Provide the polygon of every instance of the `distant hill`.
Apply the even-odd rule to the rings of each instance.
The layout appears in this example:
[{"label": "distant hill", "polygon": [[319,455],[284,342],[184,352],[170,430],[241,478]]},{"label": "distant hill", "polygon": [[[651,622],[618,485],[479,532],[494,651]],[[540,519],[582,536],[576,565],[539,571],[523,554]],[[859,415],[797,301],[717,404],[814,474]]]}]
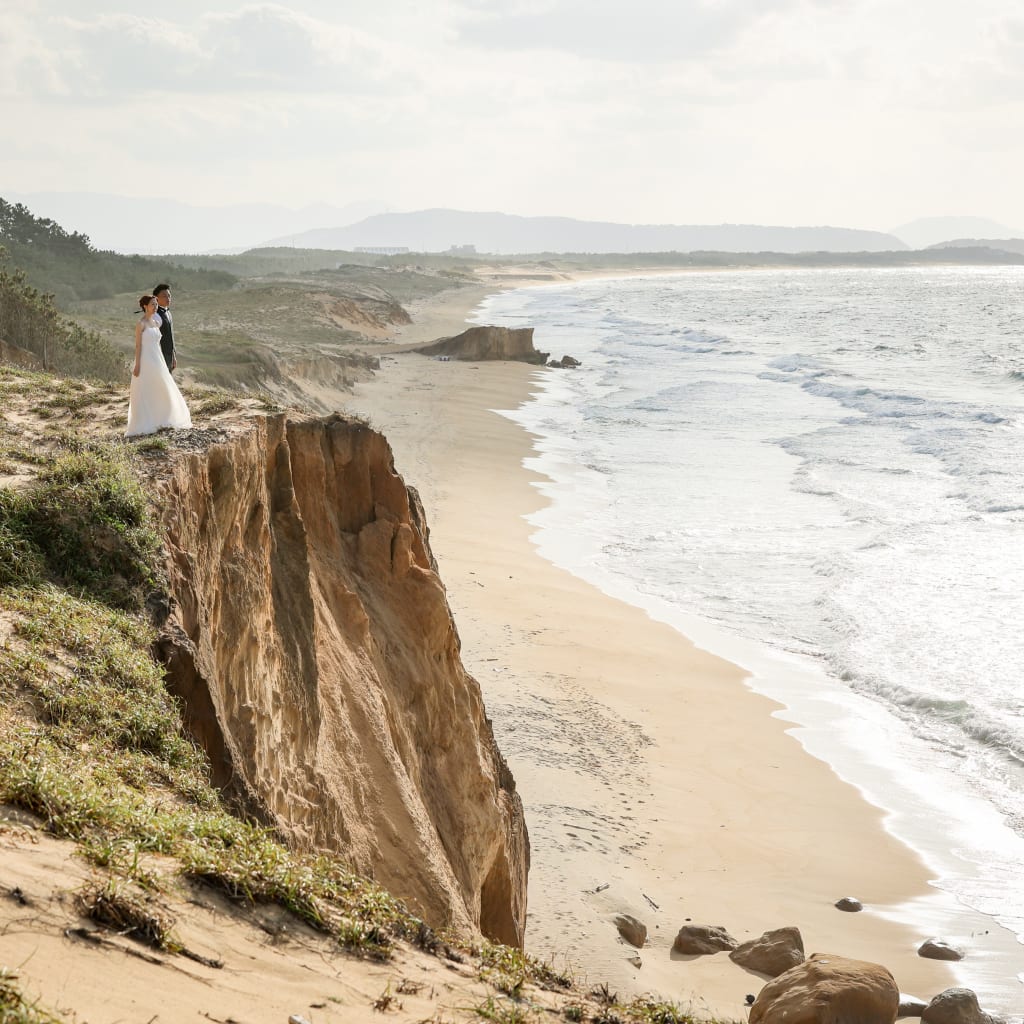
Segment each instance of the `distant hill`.
[{"label": "distant hill", "polygon": [[1020,254],[1024,254],[1024,238],[985,239],[979,238],[960,238],[943,242],[927,247],[931,249],[946,249],[950,248],[963,249],[967,248],[974,249],[987,249],[999,252],[1006,252]]},{"label": "distant hill", "polygon": [[347,226],[315,229],[264,243],[269,246],[291,244],[309,248],[342,249],[394,246],[421,252],[444,252],[455,246],[474,246],[479,253],[510,254],[543,253],[610,253],[719,251],[724,252],[843,252],[904,250],[908,247],[898,238],[881,232],[831,227],[784,227],[749,225],[638,225],[585,221],[561,217],[525,217],[505,214],[433,209],[406,213],[382,213]]},{"label": "distant hill", "polygon": [[388,209],[384,202],[368,201],[338,207],[325,204],[310,205],[297,209],[270,204],[243,204],[214,207],[198,206],[170,199],[128,197],[108,194],[40,192],[5,194],[8,201],[25,204],[37,215],[54,220],[74,231],[88,236],[97,248],[119,252],[148,254],[174,252],[240,251],[258,244],[271,235],[289,236],[326,224],[348,224]]},{"label": "distant hill", "polygon": [[940,243],[946,243],[950,239],[980,239],[1003,238],[1022,234],[1023,233],[986,218],[974,217],[929,217],[921,218],[892,229],[891,233],[903,241],[911,248],[920,249],[928,248]]}]

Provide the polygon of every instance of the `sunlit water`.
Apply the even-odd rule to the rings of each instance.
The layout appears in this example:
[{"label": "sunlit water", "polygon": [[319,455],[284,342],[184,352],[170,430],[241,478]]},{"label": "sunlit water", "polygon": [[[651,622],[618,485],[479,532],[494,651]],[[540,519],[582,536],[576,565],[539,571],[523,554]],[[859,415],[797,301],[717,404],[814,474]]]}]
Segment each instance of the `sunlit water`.
[{"label": "sunlit water", "polygon": [[[725,646],[756,675],[752,684],[785,702],[806,746],[891,812],[890,827],[924,854],[940,888],[1024,936],[1024,268],[929,268],[710,272],[531,288],[495,296],[478,312],[480,322],[534,327],[537,348],[582,359],[581,370],[546,372],[538,394],[512,416],[536,436],[534,467],[545,476],[548,507],[534,518],[540,550],[554,562],[674,624],[710,648]],[[1024,972],[1024,948],[1011,940],[996,972]],[[992,996],[1010,1011],[1015,994],[1000,991]]]}]

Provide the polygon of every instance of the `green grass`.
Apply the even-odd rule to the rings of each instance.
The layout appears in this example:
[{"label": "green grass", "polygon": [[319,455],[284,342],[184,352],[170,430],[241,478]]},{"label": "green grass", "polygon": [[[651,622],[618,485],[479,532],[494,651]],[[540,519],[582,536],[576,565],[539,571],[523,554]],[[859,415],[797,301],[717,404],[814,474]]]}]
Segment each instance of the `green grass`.
[{"label": "green grass", "polygon": [[180,710],[163,685],[162,672],[149,655],[153,632],[141,618],[45,585],[0,591],[0,609],[12,619],[13,632],[0,649],[0,737],[0,800],[34,813],[53,834],[79,842],[83,854],[99,867],[149,887],[160,884],[144,867],[151,852],[176,857],[181,875],[211,886],[242,903],[274,903],[284,907],[311,926],[335,938],[344,947],[376,956],[386,956],[395,938],[422,936],[424,925],[384,890],[350,872],[339,859],[290,852],[271,832],[230,815],[211,786],[206,756],[182,734]]},{"label": "green grass", "polygon": [[552,991],[565,990],[572,986],[573,980],[567,973],[557,971],[550,965],[518,949],[484,940],[479,953],[482,979],[490,981],[498,988],[508,994],[519,993],[524,982],[529,982]]},{"label": "green grass", "polygon": [[155,584],[159,538],[150,521],[146,494],[128,469],[125,447],[96,442],[82,442],[68,436],[65,448],[48,455],[39,470],[36,484],[20,491],[0,490],[0,587],[20,582],[40,582],[45,574],[76,593],[93,597],[114,607],[139,609]]},{"label": "green grass", "polygon": [[198,402],[192,404],[192,412],[193,416],[209,417],[223,412],[237,409],[240,405],[238,396],[222,392],[205,393]]},{"label": "green grass", "polygon": [[482,1002],[470,1009],[478,1017],[492,1024],[527,1024],[538,1019],[538,1012],[530,1007],[504,998],[489,996]]},{"label": "green grass", "polygon": [[640,997],[623,1006],[622,1011],[628,1020],[637,1024],[698,1024],[702,1019],[675,1003],[655,1000],[649,997]]}]

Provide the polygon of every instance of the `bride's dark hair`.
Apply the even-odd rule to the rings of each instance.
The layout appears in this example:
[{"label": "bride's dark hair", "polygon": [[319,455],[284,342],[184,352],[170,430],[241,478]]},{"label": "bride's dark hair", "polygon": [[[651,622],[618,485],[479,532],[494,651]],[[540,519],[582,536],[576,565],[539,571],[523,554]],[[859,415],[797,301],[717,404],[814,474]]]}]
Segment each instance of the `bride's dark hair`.
[{"label": "bride's dark hair", "polygon": [[144,295],[139,298],[139,306],[144,314],[148,305],[154,298],[154,296],[147,294]]}]

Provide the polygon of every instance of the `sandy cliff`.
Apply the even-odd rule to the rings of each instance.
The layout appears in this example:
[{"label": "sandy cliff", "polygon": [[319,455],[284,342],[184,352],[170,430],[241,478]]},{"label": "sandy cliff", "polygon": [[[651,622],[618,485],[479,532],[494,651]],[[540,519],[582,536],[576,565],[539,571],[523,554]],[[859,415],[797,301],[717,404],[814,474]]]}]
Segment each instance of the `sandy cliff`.
[{"label": "sandy cliff", "polygon": [[502,942],[521,946],[525,919],[528,839],[520,800],[485,715],[478,684],[461,666],[459,640],[432,557],[419,501],[395,471],[387,441],[361,422],[338,418],[298,420],[282,415],[255,419],[250,430],[177,462],[164,494],[172,608],[160,640],[171,686],[185,699],[188,724],[210,753],[217,779],[248,813],[278,829],[297,845],[341,851],[358,870],[376,878],[435,926],[473,927]]}]

